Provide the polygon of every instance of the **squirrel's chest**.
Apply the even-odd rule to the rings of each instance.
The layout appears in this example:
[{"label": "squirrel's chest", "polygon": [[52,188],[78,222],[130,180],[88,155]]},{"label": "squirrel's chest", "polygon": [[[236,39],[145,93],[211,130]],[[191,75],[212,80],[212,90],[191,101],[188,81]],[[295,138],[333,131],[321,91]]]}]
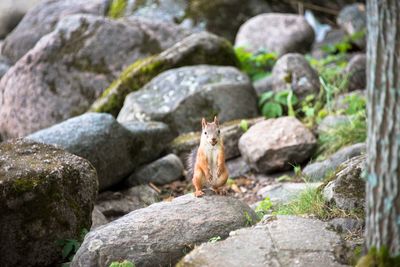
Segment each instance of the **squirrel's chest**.
[{"label": "squirrel's chest", "polygon": [[206,151],[207,162],[208,162],[210,168],[211,174],[213,178],[217,178],[217,167],[218,169],[217,162],[219,150],[218,147],[212,147]]}]

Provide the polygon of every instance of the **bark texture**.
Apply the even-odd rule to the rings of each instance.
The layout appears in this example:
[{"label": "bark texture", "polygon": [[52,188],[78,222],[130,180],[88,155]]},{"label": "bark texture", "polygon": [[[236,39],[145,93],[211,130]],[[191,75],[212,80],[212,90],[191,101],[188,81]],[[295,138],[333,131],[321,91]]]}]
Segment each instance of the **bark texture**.
[{"label": "bark texture", "polygon": [[400,2],[396,0],[367,0],[368,31],[367,74],[368,105],[367,103],[368,121],[367,161],[368,167],[366,195],[367,199],[366,210],[367,214],[366,223],[366,243],[368,250],[372,247],[380,248],[384,246],[388,248],[392,256],[400,254]]}]

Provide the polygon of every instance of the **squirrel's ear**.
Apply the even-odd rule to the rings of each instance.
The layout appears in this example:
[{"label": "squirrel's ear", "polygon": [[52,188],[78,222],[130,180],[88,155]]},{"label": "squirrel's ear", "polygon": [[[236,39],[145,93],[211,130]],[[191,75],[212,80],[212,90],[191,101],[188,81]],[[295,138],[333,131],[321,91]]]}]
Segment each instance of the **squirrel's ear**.
[{"label": "squirrel's ear", "polygon": [[205,119],[206,118],[202,118],[201,124],[202,122],[202,128],[205,128],[206,127],[206,123],[207,123]]},{"label": "squirrel's ear", "polygon": [[214,119],[214,123],[218,126],[219,126],[219,122],[217,116],[215,116]]}]

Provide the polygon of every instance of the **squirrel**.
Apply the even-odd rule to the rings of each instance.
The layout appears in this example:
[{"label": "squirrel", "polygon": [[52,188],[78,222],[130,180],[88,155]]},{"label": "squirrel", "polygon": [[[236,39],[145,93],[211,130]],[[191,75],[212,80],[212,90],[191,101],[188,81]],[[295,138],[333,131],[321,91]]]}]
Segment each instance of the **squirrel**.
[{"label": "squirrel", "polygon": [[212,190],[218,194],[220,193],[219,188],[225,184],[229,176],[225,162],[224,147],[219,125],[219,121],[215,115],[213,122],[209,123],[203,117],[201,122],[202,126],[201,140],[198,148],[193,150],[188,160],[189,172],[189,176],[192,176],[192,181],[195,188],[195,196],[200,197],[205,194],[202,190],[203,186],[211,187]]}]

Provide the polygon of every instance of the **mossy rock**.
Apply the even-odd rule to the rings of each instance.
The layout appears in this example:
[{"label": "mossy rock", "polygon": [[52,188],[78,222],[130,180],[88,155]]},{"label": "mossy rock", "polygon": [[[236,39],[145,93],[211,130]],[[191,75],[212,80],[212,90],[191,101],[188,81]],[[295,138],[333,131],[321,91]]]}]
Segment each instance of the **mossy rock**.
[{"label": "mossy rock", "polygon": [[62,247],[57,244],[61,240],[72,239],[78,240],[82,229],[90,229],[91,223],[91,213],[97,194],[97,175],[93,166],[86,160],[57,148],[22,139],[16,139],[0,144],[0,250],[2,255],[0,259],[0,266],[55,266],[60,263]]},{"label": "mossy rock", "polygon": [[172,47],[157,55],[153,56],[137,61],[125,69],[122,73],[119,78],[115,80],[93,104],[89,111],[100,112],[105,112],[110,113],[116,116],[122,107],[125,97],[130,93],[138,90],[156,76],[162,72],[170,69],[184,66],[204,64],[215,65],[238,66],[238,62],[231,44],[226,40],[210,33],[202,32],[203,33],[194,34],[184,39],[176,44]]}]

